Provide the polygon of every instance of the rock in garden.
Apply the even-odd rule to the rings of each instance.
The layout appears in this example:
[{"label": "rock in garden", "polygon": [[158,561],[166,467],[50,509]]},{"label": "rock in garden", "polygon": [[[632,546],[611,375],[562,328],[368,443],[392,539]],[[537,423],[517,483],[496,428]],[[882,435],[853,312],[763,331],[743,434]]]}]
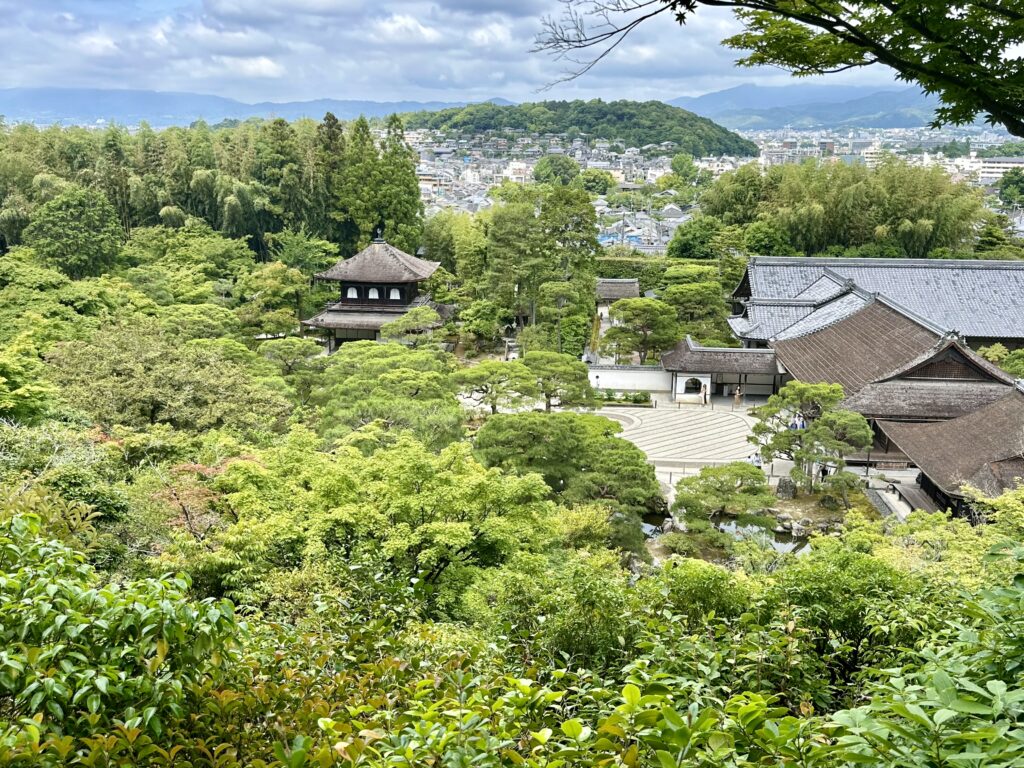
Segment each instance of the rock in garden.
[{"label": "rock in garden", "polygon": [[794,482],[791,478],[780,478],[776,491],[777,497],[781,499],[794,499],[796,492],[796,486]]}]

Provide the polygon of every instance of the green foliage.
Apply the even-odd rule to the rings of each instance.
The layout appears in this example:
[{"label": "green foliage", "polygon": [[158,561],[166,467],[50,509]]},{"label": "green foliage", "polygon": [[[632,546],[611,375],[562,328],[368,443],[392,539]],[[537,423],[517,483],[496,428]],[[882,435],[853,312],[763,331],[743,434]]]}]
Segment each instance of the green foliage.
[{"label": "green foliage", "polygon": [[[193,702],[192,687],[213,676],[235,656],[236,641],[245,628],[235,622],[233,606],[225,601],[193,602],[185,598],[190,583],[182,576],[123,583],[108,583],[69,546],[45,536],[39,516],[18,510],[24,500],[8,500],[0,518],[0,637],[4,648],[0,687],[7,722],[33,723],[36,740],[42,734],[71,743],[76,739],[117,729],[120,721],[133,721],[129,727],[149,741],[160,738]],[[0,737],[0,755],[12,745]]]},{"label": "green foliage", "polygon": [[534,165],[533,176],[537,182],[551,184],[568,185],[580,175],[580,166],[576,161],[566,155],[545,155]]},{"label": "green foliage", "polygon": [[390,430],[411,432],[431,447],[442,447],[463,435],[463,414],[455,395],[455,388],[449,378],[456,365],[453,357],[430,345],[412,349],[395,343],[351,342],[345,344],[327,362],[321,385],[314,394],[313,401],[318,408],[319,428],[328,439],[341,438],[352,431],[376,422]]},{"label": "green foliage", "polygon": [[708,260],[717,258],[718,252],[715,247],[715,238],[723,228],[720,221],[712,216],[699,216],[691,219],[679,226],[675,231],[672,238],[667,247],[666,252],[667,257],[675,259],[691,259]]},{"label": "green foliage", "polygon": [[[869,449],[875,437],[865,417],[853,412],[834,409],[844,397],[841,385],[820,383],[810,384],[795,380],[788,383],[765,404],[751,410],[758,421],[753,427],[750,441],[759,447],[762,456],[767,462],[780,455],[794,462],[793,477],[802,483],[809,492],[813,488],[815,465],[824,465],[836,472],[845,466],[845,455]],[[800,415],[804,420],[805,427],[797,428]]]},{"label": "green foliage", "polygon": [[1000,364],[1002,368],[1012,375],[1019,378],[1024,378],[1024,350],[1016,350],[1007,355]]},{"label": "green foliage", "polygon": [[716,467],[704,467],[694,477],[685,477],[676,483],[676,494],[672,510],[683,511],[687,516],[708,517],[721,512],[737,515],[771,506],[774,498],[769,489],[766,476],[761,469],[746,462],[734,462]]},{"label": "green foliage", "polygon": [[114,209],[100,193],[78,188],[71,188],[44,204],[33,214],[24,234],[24,240],[42,259],[73,278],[100,275],[114,265],[122,235]]},{"label": "green foliage", "polygon": [[[548,489],[536,474],[516,477],[485,469],[473,459],[466,444],[460,442],[434,454],[407,434],[365,456],[352,446],[331,453],[321,452],[314,434],[297,428],[278,446],[198,476],[200,493],[186,491],[191,480],[184,475],[173,483],[174,493],[161,495],[174,503],[188,494],[200,500],[211,520],[203,529],[180,531],[159,562],[161,566],[186,563],[196,577],[197,589],[206,594],[234,593],[260,602],[274,598],[267,590],[272,581],[310,568],[345,569],[350,562],[365,560],[406,582],[417,577],[430,587],[458,591],[462,574],[474,568],[499,565],[516,552],[542,546],[553,537]],[[197,504],[192,514],[198,517],[202,508]]]},{"label": "green foliage", "polygon": [[775,588],[775,596],[801,609],[803,621],[811,629],[814,642],[823,655],[830,648],[833,655],[827,660],[833,676],[847,680],[864,664],[883,663],[899,653],[904,645],[911,642],[922,629],[922,619],[913,613],[919,586],[908,576],[864,554],[834,546],[813,550],[809,556],[799,558],[780,572]]},{"label": "green foliage", "polygon": [[1008,349],[1001,343],[996,342],[991,345],[981,347],[977,350],[979,355],[988,361],[993,363],[1000,364],[1005,360],[1010,353]]},{"label": "green foliage", "polygon": [[414,347],[430,341],[432,336],[431,331],[441,324],[440,315],[432,307],[425,305],[413,308],[397,319],[383,325],[380,330],[381,338],[391,340],[399,340],[409,344]]},{"label": "green foliage", "polygon": [[[242,239],[258,254],[281,260],[290,267],[312,271],[331,262],[330,253],[352,254],[380,228],[390,242],[411,252],[419,245],[422,213],[414,157],[403,136],[401,122],[396,117],[385,123],[383,140],[376,142],[366,121],[354,121],[346,131],[330,113],[318,124],[308,121],[256,120],[212,130],[201,121],[189,128],[171,128],[157,133],[147,127],[131,135],[115,127],[102,131],[0,127],[0,168],[23,168],[25,172],[0,179],[0,227],[5,247],[33,241],[41,256],[74,277],[99,274],[111,268],[120,242],[140,228],[160,225],[176,231],[202,223],[228,237]],[[90,183],[86,191],[74,185]]]},{"label": "green foliage", "polygon": [[562,407],[592,407],[594,402],[594,393],[589,381],[588,366],[572,356],[546,351],[528,351],[522,360],[536,380],[538,393],[545,402],[545,410],[550,412],[555,401]]},{"label": "green foliage", "polygon": [[609,172],[598,169],[586,169],[581,172],[577,178],[579,183],[587,192],[597,195],[605,195],[614,185],[614,178]]},{"label": "green foliage", "polygon": [[671,306],[655,299],[637,298],[617,300],[609,309],[609,316],[614,325],[602,337],[602,346],[617,357],[629,357],[636,353],[642,366],[652,353],[659,354],[673,347],[682,338],[682,331],[677,320],[676,310]]},{"label": "green foliage", "polygon": [[519,472],[538,472],[556,495],[570,502],[582,503],[599,500],[615,510],[634,514],[657,513],[664,505],[654,473],[644,454],[630,442],[614,436],[622,428],[607,418],[591,414],[535,413],[501,414],[490,417],[476,435],[475,450],[486,465]]},{"label": "green foliage", "polygon": [[608,508],[598,504],[589,504],[560,509],[556,521],[556,529],[563,545],[570,549],[587,549],[596,551],[607,547],[611,539],[612,531]]},{"label": "green foliage", "polygon": [[536,378],[529,368],[521,362],[486,360],[459,370],[452,376],[455,385],[463,395],[488,408],[492,414],[496,414],[500,408],[518,408],[528,403],[539,395]]},{"label": "green foliage", "polygon": [[493,346],[500,337],[506,315],[504,310],[494,302],[483,300],[479,300],[471,303],[460,312],[461,326],[464,336],[478,348]]},{"label": "green foliage", "polygon": [[61,343],[48,354],[63,401],[106,426],[123,425],[138,427],[157,424],[168,424],[179,429],[199,431],[226,427],[250,437],[281,429],[289,406],[272,382],[255,381],[245,367],[229,359],[223,346],[194,343],[182,344],[153,323],[141,323],[136,326],[111,326],[98,331],[89,341]]},{"label": "green foliage", "polygon": [[606,251],[606,255],[598,257],[596,264],[597,276],[605,278],[638,278],[641,294],[660,288],[664,282],[664,276],[669,263],[667,259],[642,256],[627,249],[626,255],[615,255],[621,252],[613,248]]},{"label": "green foliage", "polygon": [[975,244],[977,226],[986,215],[978,191],[954,182],[938,167],[920,168],[889,159],[873,169],[842,164],[815,164],[774,166],[762,175],[757,166],[747,166],[721,176],[701,198],[701,212],[726,224],[740,224],[744,230],[744,248],[752,253],[769,255],[818,254],[832,247],[852,248],[873,245],[894,249],[894,256],[924,257],[939,249],[967,250]]},{"label": "green foliage", "polygon": [[[670,285],[661,293],[661,299],[666,303],[676,308],[684,333],[695,337],[701,343],[709,343],[713,346],[724,345],[721,340],[730,340],[732,335],[726,321],[731,311],[726,302],[722,285],[716,281],[706,282],[678,282]],[[685,279],[681,273],[670,268],[665,277],[666,281]]]},{"label": "green foliage", "polygon": [[659,101],[638,102],[626,101],[549,101],[505,106],[483,103],[431,112],[420,112],[406,116],[406,125],[411,128],[428,128],[453,132],[482,133],[489,131],[519,130],[534,133],[581,133],[595,139],[620,139],[635,147],[668,141],[674,142],[679,150],[692,156],[726,155],[753,156],[757,151],[754,144],[706,119]]},{"label": "green foliage", "polygon": [[693,627],[699,627],[709,614],[722,618],[733,618],[739,616],[749,605],[751,597],[750,587],[732,573],[721,566],[690,558],[672,558],[657,575],[644,583],[645,598],[652,601],[658,600],[674,614],[687,617],[688,624]]},{"label": "green foliage", "polygon": [[327,268],[338,260],[338,246],[331,242],[310,236],[301,231],[285,230],[268,236],[271,257],[289,267],[307,276]]},{"label": "green foliage", "polygon": [[432,254],[447,267],[446,296],[460,305],[463,337],[476,351],[492,348],[510,323],[522,330],[529,326],[535,342],[555,351],[581,354],[587,339],[585,331],[593,314],[594,262],[598,250],[596,216],[588,194],[581,187],[557,184],[524,186],[508,184],[491,191],[498,205],[477,215],[442,213],[432,218],[426,228]]},{"label": "green foliage", "polygon": [[1005,173],[999,181],[997,186],[1000,199],[1005,205],[1011,206],[1019,204],[1024,200],[1024,171],[1017,168],[1013,168]]},{"label": "green foliage", "polygon": [[31,421],[46,411],[56,391],[44,379],[43,366],[36,349],[25,334],[0,348],[0,417],[21,422]]}]

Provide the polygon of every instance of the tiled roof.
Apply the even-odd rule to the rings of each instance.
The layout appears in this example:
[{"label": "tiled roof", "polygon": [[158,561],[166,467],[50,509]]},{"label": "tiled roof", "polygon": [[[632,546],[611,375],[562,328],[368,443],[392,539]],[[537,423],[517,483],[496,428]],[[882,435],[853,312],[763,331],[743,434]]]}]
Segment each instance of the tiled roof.
[{"label": "tiled roof", "polygon": [[747,295],[760,300],[806,298],[806,292],[815,285],[814,293],[823,289],[822,277],[830,277],[835,281],[851,280],[864,291],[881,294],[938,326],[970,337],[1024,338],[1024,265],[1023,261],[810,258],[798,257],[755,257],[750,260],[744,280],[734,295],[742,299]]},{"label": "tiled roof", "polygon": [[440,304],[433,301],[426,295],[420,294],[408,305],[369,307],[365,304],[355,307],[341,303],[330,304],[321,312],[308,320],[302,321],[302,325],[314,328],[335,329],[378,330],[385,324],[397,319],[410,310],[422,306],[428,306],[437,311],[442,321],[450,320],[454,315],[456,307],[451,304]]},{"label": "tiled roof", "polygon": [[1024,473],[1024,395],[1019,384],[1000,399],[971,413],[948,421],[921,423],[879,422],[883,431],[935,484],[948,494],[958,494],[962,485],[970,485],[990,496],[995,496],[1012,487]]},{"label": "tiled roof", "polygon": [[315,328],[332,329],[378,330],[385,324],[394,321],[404,312],[393,313],[378,311],[342,311],[330,308],[309,319],[302,322],[303,325]]},{"label": "tiled roof", "polygon": [[318,273],[315,277],[322,280],[374,283],[403,283],[418,282],[428,278],[439,268],[440,262],[427,261],[406,253],[381,240],[375,240],[371,244],[351,258],[342,260],[324,272]]},{"label": "tiled roof", "polygon": [[814,309],[811,313],[779,332],[774,338],[779,339],[791,339],[813,333],[841,321],[850,315],[864,308],[872,300],[869,296],[859,292],[850,292]]},{"label": "tiled roof", "polygon": [[802,381],[840,383],[848,396],[934,348],[941,336],[882,301],[874,301],[835,323],[816,332],[790,339],[780,339],[772,343],[779,360],[794,377]]},{"label": "tiled roof", "polygon": [[889,380],[904,377],[915,378],[920,376],[919,370],[927,363],[948,350],[953,350],[960,360],[977,371],[975,379],[993,380],[1006,385],[1014,384],[1015,379],[1005,371],[986,360],[972,350],[953,338],[947,337],[935,347],[891,372],[884,379]]},{"label": "tiled roof", "polygon": [[596,295],[598,299],[607,300],[616,300],[626,298],[638,298],[640,294],[639,287],[639,280],[635,278],[598,278],[596,284]]},{"label": "tiled roof", "polygon": [[775,375],[780,372],[774,351],[767,349],[717,348],[699,346],[688,336],[662,357],[662,365],[665,370],[690,373],[738,373]]},{"label": "tiled roof", "polygon": [[820,300],[825,300],[837,297],[852,286],[851,281],[843,280],[832,274],[824,274],[794,296],[799,299]]},{"label": "tiled roof", "polygon": [[933,420],[957,418],[986,406],[1006,395],[1010,389],[1010,385],[996,381],[894,379],[868,384],[841,403],[842,408],[860,413],[866,417],[896,420]]},{"label": "tiled roof", "polygon": [[752,302],[746,306],[746,318],[729,318],[728,321],[734,332],[745,338],[768,340],[781,331],[807,316],[814,311],[814,302],[791,302],[786,305],[764,304]]}]

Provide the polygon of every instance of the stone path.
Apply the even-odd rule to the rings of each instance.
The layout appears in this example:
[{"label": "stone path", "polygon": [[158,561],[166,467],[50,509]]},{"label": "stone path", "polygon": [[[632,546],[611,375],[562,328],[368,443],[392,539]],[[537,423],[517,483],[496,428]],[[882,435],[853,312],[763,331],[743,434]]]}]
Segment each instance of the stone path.
[{"label": "stone path", "polygon": [[613,407],[601,409],[599,414],[623,423],[624,429],[620,436],[631,441],[647,454],[650,461],[657,469],[684,471],[688,469],[695,471],[702,465],[711,465],[746,459],[754,450],[747,441],[752,421],[745,413],[706,409],[695,407],[679,409],[668,407],[654,409]]}]

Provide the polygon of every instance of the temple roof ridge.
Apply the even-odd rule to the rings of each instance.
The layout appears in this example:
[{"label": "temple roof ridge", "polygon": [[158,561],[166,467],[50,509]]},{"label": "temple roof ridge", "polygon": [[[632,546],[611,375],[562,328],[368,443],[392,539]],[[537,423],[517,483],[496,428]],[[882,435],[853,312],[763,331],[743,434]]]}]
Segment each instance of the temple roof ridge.
[{"label": "temple roof ridge", "polygon": [[317,280],[371,283],[402,283],[419,282],[427,279],[440,267],[440,262],[428,261],[409,254],[379,238],[373,240],[368,246],[350,258],[341,260],[328,269],[315,275]]}]

